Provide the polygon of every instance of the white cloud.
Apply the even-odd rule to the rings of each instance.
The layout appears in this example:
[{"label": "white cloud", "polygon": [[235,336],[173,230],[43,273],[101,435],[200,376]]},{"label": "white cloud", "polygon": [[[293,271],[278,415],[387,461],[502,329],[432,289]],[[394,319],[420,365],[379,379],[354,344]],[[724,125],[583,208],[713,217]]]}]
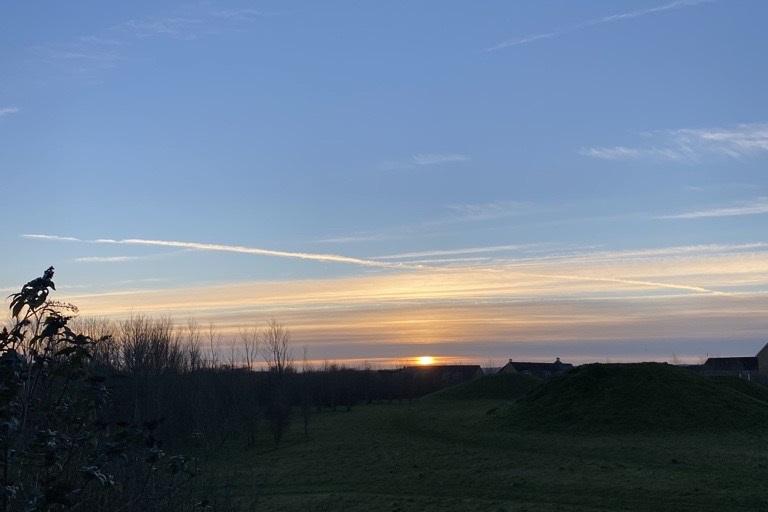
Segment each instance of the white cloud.
[{"label": "white cloud", "polygon": [[381,233],[360,233],[344,236],[330,237],[314,240],[314,243],[332,244],[339,243],[348,243],[372,241],[382,241],[398,237]]},{"label": "white cloud", "polygon": [[674,246],[657,248],[593,251],[595,250],[581,250],[568,252],[541,254],[523,258],[506,259],[502,262],[511,267],[535,266],[545,262],[562,262],[592,264],[600,264],[614,262],[646,261],[653,260],[659,263],[665,259],[675,259],[689,256],[694,257],[732,255],[754,251],[764,252],[768,247],[768,242],[752,242],[740,244],[706,244],[683,246]]},{"label": "white cloud", "polygon": [[450,153],[447,154],[443,153],[421,153],[413,156],[412,159],[415,164],[423,166],[426,165],[433,165],[454,162],[462,162],[469,161],[470,157],[464,154]]},{"label": "white cloud", "polygon": [[225,9],[210,9],[200,3],[197,7],[192,5],[178,11],[176,15],[151,17],[130,20],[116,27],[141,38],[156,36],[185,40],[192,40],[204,35],[218,34],[226,31],[239,29],[243,25],[274,14],[251,8]]},{"label": "white cloud", "polygon": [[613,147],[600,147],[584,148],[580,150],[580,154],[596,158],[608,160],[621,160],[638,158],[640,155],[640,151],[635,148],[630,148],[622,146],[617,146]]},{"label": "white cloud", "polygon": [[77,257],[74,261],[82,263],[117,263],[133,261],[147,259],[147,257],[139,256],[88,256],[86,257]]},{"label": "white cloud", "polygon": [[612,160],[656,159],[661,160],[689,162],[696,162],[707,156],[730,158],[736,159],[768,153],[768,123],[752,123],[727,127],[703,129],[683,129],[659,131],[646,134],[651,140],[651,145],[639,147],[627,147],[623,146],[582,148],[579,153],[585,156],[601,159]]},{"label": "white cloud", "polygon": [[211,14],[213,17],[239,21],[252,21],[258,18],[272,15],[271,14],[261,10],[249,8],[243,8],[239,9],[224,9],[212,12]]},{"label": "white cloud", "polygon": [[98,83],[100,74],[117,66],[121,59],[122,42],[115,39],[92,35],[80,37],[71,41],[34,46],[30,49],[38,60],[59,73],[81,79],[85,79],[87,83]]},{"label": "white cloud", "polygon": [[19,108],[15,107],[0,107],[0,117],[2,117],[14,114],[19,112]]},{"label": "white cloud", "polygon": [[738,216],[756,215],[768,213],[768,198],[764,197],[760,197],[752,201],[742,203],[726,207],[719,207],[701,210],[692,211],[669,215],[661,216],[658,218],[665,219],[689,219],[712,218]]},{"label": "white cloud", "polygon": [[519,201],[495,201],[484,203],[470,203],[449,205],[445,206],[449,213],[442,216],[408,224],[393,226],[377,231],[358,232],[343,236],[326,237],[312,242],[316,243],[340,243],[393,240],[419,237],[421,239],[438,235],[437,229],[467,223],[499,219],[536,212],[545,211],[541,208],[536,207],[531,203]]},{"label": "white cloud", "polygon": [[136,37],[163,36],[168,36],[173,38],[186,39],[195,39],[199,34],[200,29],[203,25],[203,20],[198,18],[186,17],[177,16],[179,17],[150,18],[135,20],[129,20],[122,25],[122,28],[133,33]]},{"label": "white cloud", "polygon": [[528,213],[531,207],[530,203],[518,201],[496,201],[484,203],[469,203],[452,205],[448,207],[456,216],[462,220],[489,220],[503,218]]},{"label": "white cloud", "polygon": [[379,166],[380,170],[388,171],[410,169],[425,166],[432,166],[453,163],[466,162],[472,160],[469,155],[458,153],[419,153],[411,156],[408,160],[400,161],[390,161],[382,162]]},{"label": "white cloud", "polygon": [[35,46],[30,48],[39,61],[53,67],[64,74],[86,79],[88,83],[100,83],[99,76],[106,70],[117,66],[125,54],[131,51],[136,38],[141,39],[151,37],[180,40],[192,40],[207,35],[213,35],[242,30],[259,18],[276,15],[250,8],[216,9],[207,2],[200,2],[186,5],[169,14],[132,19],[102,29],[93,34],[55,43]]},{"label": "white cloud", "polygon": [[533,34],[517,38],[507,40],[486,49],[489,52],[497,51],[505,48],[524,45],[541,40],[555,38],[569,33],[578,31],[598,25],[607,24],[660,13],[698,5],[715,1],[716,0],[679,0],[654,7],[630,11],[596,18],[559,30],[537,34]]},{"label": "white cloud", "polygon": [[379,256],[375,259],[394,259],[417,258],[439,256],[444,256],[485,253],[502,252],[525,250],[537,247],[541,247],[541,244],[514,244],[512,245],[502,245],[464,248],[443,250],[439,250],[416,252],[411,252]]},{"label": "white cloud", "polygon": [[538,262],[526,268],[500,263],[422,269],[412,272],[388,272],[335,278],[229,282],[199,286],[179,283],[169,288],[153,287],[142,290],[103,290],[64,297],[78,305],[84,315],[107,315],[120,319],[139,312],[197,318],[202,323],[215,320],[223,332],[237,333],[246,321],[277,315],[292,328],[297,340],[315,343],[347,341],[394,342],[454,341],[483,339],[508,340],[510,331],[519,339],[549,341],[562,338],[574,341],[588,339],[637,340],[646,335],[654,339],[698,339],[703,335],[715,338],[741,336],[746,330],[757,339],[768,325],[762,309],[768,284],[768,261],[765,250],[758,252],[712,253],[718,249],[707,246],[698,251],[695,247],[638,249],[636,253],[665,255],[628,260],[624,251],[616,251],[612,259],[597,258],[587,261],[580,257]]}]

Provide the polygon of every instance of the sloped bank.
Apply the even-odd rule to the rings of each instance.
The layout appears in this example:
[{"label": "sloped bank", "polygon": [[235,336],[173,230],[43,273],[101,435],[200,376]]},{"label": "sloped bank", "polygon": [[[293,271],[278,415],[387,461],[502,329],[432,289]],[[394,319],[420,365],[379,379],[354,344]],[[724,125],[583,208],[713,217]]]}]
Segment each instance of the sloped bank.
[{"label": "sloped bank", "polygon": [[530,391],[507,410],[505,416],[517,425],[539,430],[581,433],[634,433],[668,431],[679,432],[706,432],[730,430],[762,430],[768,426],[768,392],[760,385],[741,381],[737,383],[704,377],[675,366],[659,363],[640,363],[636,364],[591,364],[578,367],[564,375],[548,380]]},{"label": "sloped bank", "polygon": [[541,383],[541,379],[532,376],[521,374],[490,374],[464,383],[449,387],[428,395],[425,399],[430,400],[434,399],[449,400],[470,400],[487,399],[512,400],[520,397],[529,392]]}]

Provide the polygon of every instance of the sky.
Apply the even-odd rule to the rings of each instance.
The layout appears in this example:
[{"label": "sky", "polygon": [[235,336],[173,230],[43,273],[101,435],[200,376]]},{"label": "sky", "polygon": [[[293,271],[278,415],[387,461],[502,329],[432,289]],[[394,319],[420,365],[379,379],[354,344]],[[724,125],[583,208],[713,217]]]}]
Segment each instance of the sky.
[{"label": "sky", "polygon": [[295,347],[306,347],[312,359],[393,364],[426,354],[444,361],[480,362],[513,359],[588,361],[673,360],[696,362],[709,355],[752,355],[768,340],[768,115],[766,62],[768,3],[761,0],[515,1],[285,1],[275,2],[5,2],[0,9],[0,289],[9,294],[51,265],[56,266],[57,298],[78,304],[82,315],[121,319],[141,313],[215,324],[226,340],[273,317],[290,328]]}]

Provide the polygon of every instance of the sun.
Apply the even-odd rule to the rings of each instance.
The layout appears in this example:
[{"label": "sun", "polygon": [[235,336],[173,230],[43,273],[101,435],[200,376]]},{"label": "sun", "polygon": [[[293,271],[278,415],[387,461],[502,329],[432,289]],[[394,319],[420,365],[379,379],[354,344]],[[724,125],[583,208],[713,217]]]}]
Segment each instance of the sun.
[{"label": "sun", "polygon": [[425,366],[434,364],[435,360],[435,358],[431,356],[421,356],[417,358],[418,364],[421,365]]}]

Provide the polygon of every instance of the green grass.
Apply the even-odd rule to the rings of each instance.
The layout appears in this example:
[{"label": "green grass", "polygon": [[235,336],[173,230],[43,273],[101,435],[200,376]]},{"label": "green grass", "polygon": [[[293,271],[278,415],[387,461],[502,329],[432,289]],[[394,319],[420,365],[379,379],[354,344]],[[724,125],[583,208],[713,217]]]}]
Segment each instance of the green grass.
[{"label": "green grass", "polygon": [[715,379],[704,377],[672,365],[655,363],[634,364],[593,364],[580,366],[562,376],[549,380],[529,393],[508,411],[512,422],[520,423],[537,430],[601,433],[660,432],[719,432],[761,429],[768,425],[768,391],[765,387],[734,379]]},{"label": "green grass", "polygon": [[768,511],[768,433],[753,432],[598,435],[536,432],[513,425],[502,413],[505,401],[484,400],[462,401],[427,400],[411,404],[358,406],[350,412],[327,412],[313,417],[310,439],[304,439],[296,426],[279,448],[244,450],[235,442],[217,452],[204,466],[206,476],[200,481],[202,494],[225,497],[245,510],[314,511],[621,511]]}]

